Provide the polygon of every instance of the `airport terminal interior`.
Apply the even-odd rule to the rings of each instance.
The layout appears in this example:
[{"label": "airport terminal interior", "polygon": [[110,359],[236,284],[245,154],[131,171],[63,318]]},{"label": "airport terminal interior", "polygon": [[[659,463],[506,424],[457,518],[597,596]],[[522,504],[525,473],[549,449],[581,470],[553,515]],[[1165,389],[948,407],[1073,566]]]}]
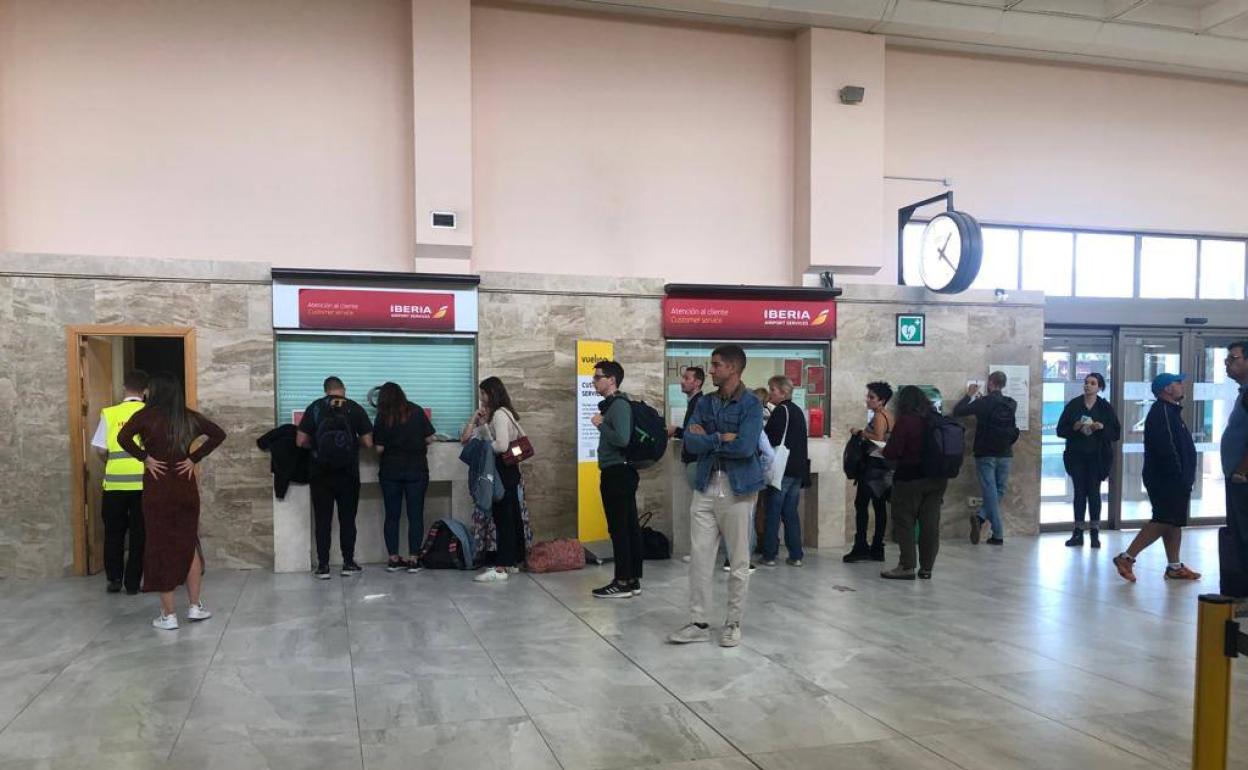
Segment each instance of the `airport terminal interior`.
[{"label": "airport terminal interior", "polygon": [[0,770],[1173,770],[1248,769],[1248,0],[0,0]]}]

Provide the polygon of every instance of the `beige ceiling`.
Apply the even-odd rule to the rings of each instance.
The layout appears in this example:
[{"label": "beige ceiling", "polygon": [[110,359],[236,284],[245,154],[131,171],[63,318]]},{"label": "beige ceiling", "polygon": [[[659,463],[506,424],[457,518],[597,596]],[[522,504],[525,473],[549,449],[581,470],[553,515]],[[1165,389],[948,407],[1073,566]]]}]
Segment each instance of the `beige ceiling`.
[{"label": "beige ceiling", "polygon": [[1064,60],[1177,73],[1248,82],[1248,0],[546,0],[552,4],[594,7],[629,12],[670,13],[746,21],[750,23],[832,27],[885,35],[893,42],[909,45]]}]

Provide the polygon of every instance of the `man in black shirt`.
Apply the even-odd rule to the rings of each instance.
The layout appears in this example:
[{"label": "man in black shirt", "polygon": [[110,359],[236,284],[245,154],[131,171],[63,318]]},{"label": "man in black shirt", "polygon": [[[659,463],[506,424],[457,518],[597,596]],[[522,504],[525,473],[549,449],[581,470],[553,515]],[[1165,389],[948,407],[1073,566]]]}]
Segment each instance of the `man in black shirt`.
[{"label": "man in black shirt", "polygon": [[970,541],[978,545],[984,524],[991,524],[991,535],[986,542],[991,545],[1003,545],[1004,528],[1000,514],[1000,504],[1006,495],[1012,460],[1012,447],[1019,437],[1019,431],[1016,424],[1017,402],[1003,393],[1008,378],[1004,372],[994,371],[988,377],[986,395],[979,397],[979,384],[970,384],[965,395],[954,408],[954,417],[974,416],[976,420],[973,450],[983,498],[981,512],[970,516]]},{"label": "man in black shirt", "polygon": [[354,559],[356,532],[355,521],[360,493],[359,446],[372,447],[372,426],[364,409],[357,403],[347,398],[344,384],[338,377],[332,376],[324,381],[325,396],[311,403],[304,412],[298,427],[297,444],[313,451],[310,488],[314,517],[318,565],[314,574],[319,579],[326,580],[330,578],[329,558],[332,536],[331,529],[335,503],[339,509],[340,543],[343,559],[342,574],[347,577],[362,571]]}]

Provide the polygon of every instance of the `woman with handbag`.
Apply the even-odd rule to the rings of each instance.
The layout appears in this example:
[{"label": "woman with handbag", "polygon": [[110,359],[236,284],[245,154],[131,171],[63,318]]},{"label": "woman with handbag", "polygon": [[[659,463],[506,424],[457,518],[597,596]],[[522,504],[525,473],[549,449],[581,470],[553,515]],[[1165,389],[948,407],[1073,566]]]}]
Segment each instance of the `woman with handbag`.
[{"label": "woman with handbag", "polygon": [[475,436],[489,441],[496,456],[496,466],[504,488],[504,496],[493,503],[492,513],[497,533],[497,557],[495,566],[486,568],[473,579],[477,582],[492,582],[508,580],[509,574],[518,571],[525,558],[525,535],[521,507],[521,473],[518,464],[532,455],[532,447],[518,421],[518,415],[502,382],[498,377],[489,377],[479,384],[480,406],[461,438],[465,443]]},{"label": "woman with handbag", "polygon": [[[893,390],[888,383],[880,381],[867,384],[866,405],[870,415],[866,429],[853,429],[852,434],[870,442],[862,475],[856,482],[857,488],[855,497],[856,529],[852,550],[843,557],[843,561],[849,563],[871,560],[885,561],[885,538],[887,515],[887,500],[892,479],[891,470],[882,453],[882,448],[892,434],[893,421],[886,408],[893,395]],[[871,507],[875,510],[874,536],[868,546],[867,533]]]},{"label": "woman with handbag", "polygon": [[1099,527],[1101,507],[1100,486],[1111,473],[1114,454],[1112,444],[1121,438],[1121,426],[1112,406],[1099,395],[1106,387],[1103,375],[1093,372],[1084,377],[1083,393],[1067,403],[1056,425],[1056,435],[1066,440],[1063,462],[1074,488],[1073,500],[1075,524],[1072,536],[1065,544],[1071,547],[1081,547],[1084,542],[1085,513],[1090,517],[1091,548],[1100,548]]},{"label": "woman with handbag", "polygon": [[779,546],[779,529],[783,520],[785,546],[788,552],[787,565],[797,567],[803,566],[803,553],[800,516],[798,510],[801,488],[807,473],[807,428],[804,413],[792,402],[793,384],[786,376],[774,376],[768,380],[769,401],[775,408],[763,429],[775,451],[775,463],[769,475],[768,507],[763,544],[763,566],[775,567]]}]

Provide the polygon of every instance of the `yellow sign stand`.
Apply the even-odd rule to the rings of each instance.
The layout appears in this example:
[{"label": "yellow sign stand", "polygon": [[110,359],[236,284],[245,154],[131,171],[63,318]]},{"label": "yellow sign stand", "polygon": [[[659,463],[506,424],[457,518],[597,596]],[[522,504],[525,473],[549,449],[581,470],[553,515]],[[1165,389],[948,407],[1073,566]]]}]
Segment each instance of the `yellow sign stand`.
[{"label": "yellow sign stand", "polygon": [[598,431],[591,421],[593,415],[598,414],[598,405],[602,399],[594,390],[592,377],[596,363],[614,358],[614,343],[605,341],[578,340],[576,346],[577,365],[578,493],[578,539],[584,544],[608,540],[609,536],[599,489],[600,474],[597,461]]}]

